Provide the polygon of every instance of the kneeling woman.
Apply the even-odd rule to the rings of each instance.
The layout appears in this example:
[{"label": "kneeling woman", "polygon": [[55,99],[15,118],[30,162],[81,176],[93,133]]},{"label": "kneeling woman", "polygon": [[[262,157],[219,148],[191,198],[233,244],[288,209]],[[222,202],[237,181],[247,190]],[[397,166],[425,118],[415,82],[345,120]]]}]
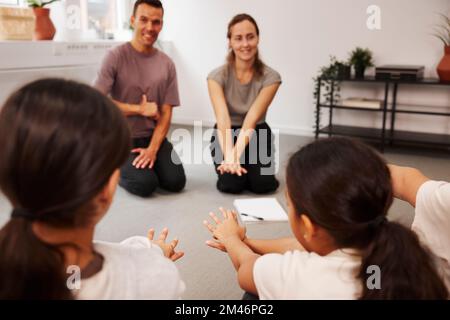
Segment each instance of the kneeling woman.
[{"label": "kneeling woman", "polygon": [[258,50],[259,38],[259,29],[255,20],[247,14],[241,14],[234,17],[228,25],[228,35],[230,52],[226,64],[212,71],[208,77],[208,87],[217,122],[214,133],[211,139],[211,152],[218,175],[217,189],[226,193],[240,193],[245,189],[260,194],[272,192],[278,188],[279,184],[275,176],[274,150],[272,132],[265,120],[267,111],[281,83],[280,74],[264,64],[259,58]]}]

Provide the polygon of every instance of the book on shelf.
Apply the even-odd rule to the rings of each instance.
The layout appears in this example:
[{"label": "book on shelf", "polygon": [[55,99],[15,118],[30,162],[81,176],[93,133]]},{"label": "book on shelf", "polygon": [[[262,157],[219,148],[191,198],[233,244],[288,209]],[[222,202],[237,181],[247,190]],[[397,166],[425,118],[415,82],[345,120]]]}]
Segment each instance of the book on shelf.
[{"label": "book on shelf", "polygon": [[373,99],[362,98],[356,97],[350,97],[352,98],[343,99],[341,103],[342,106],[349,107],[369,108],[372,109],[381,109],[383,105],[383,100]]}]

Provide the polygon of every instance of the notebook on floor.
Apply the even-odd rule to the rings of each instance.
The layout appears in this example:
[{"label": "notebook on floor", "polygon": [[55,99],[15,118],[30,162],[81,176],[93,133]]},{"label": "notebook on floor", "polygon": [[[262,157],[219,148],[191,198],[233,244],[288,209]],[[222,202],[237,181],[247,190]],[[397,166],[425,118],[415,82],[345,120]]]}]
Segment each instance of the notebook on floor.
[{"label": "notebook on floor", "polygon": [[243,222],[274,221],[288,221],[288,217],[285,211],[277,200],[276,198],[254,198],[250,199],[236,199],[233,203],[240,216],[240,217]]}]

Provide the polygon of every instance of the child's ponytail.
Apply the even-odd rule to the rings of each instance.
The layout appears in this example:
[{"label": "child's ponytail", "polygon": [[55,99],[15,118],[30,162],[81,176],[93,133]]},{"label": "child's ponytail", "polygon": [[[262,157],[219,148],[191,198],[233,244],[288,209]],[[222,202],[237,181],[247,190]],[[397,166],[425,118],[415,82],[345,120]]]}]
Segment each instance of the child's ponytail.
[{"label": "child's ponytail", "polygon": [[66,285],[66,276],[64,273],[64,258],[61,252],[57,248],[43,243],[36,237],[32,230],[32,224],[29,219],[17,217],[19,218],[12,218],[0,231],[0,275],[0,300],[10,299],[72,299],[71,293]]},{"label": "child's ponytail", "polygon": [[[398,223],[383,220],[376,228],[375,236],[370,244],[366,249],[362,250],[362,263],[359,276],[362,282],[363,291],[360,299],[395,299],[447,299],[447,289],[437,274],[432,255],[426,248],[422,247],[416,234]],[[372,286],[370,277],[374,274],[368,270],[373,270],[373,266],[378,267],[380,272],[379,288]]]}]

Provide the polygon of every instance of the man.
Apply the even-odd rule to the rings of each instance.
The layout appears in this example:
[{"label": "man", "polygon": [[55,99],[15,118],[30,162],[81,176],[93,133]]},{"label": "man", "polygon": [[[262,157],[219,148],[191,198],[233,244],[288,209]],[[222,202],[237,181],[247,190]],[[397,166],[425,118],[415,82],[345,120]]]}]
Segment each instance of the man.
[{"label": "man", "polygon": [[172,108],[180,105],[175,65],[168,56],[154,47],[154,45],[163,26],[163,18],[164,10],[160,0],[138,0],[135,4],[131,21],[134,32],[132,41],[114,48],[106,55],[94,85],[99,90],[105,94],[109,94],[113,100],[127,118],[132,134],[134,148],[127,162],[121,169],[120,185],[132,194],[143,197],[149,197],[158,186],[169,191],[178,192],[184,188],[186,181],[184,169],[178,156],[174,150],[172,145],[166,138],[170,126],[172,114]]},{"label": "man", "polygon": [[421,241],[436,255],[440,272],[450,292],[450,183],[441,181],[433,181],[426,177],[418,170],[413,168],[401,167],[393,165],[389,165],[391,174],[394,192],[394,196],[411,204],[415,209],[415,215],[412,228],[418,235]]}]

